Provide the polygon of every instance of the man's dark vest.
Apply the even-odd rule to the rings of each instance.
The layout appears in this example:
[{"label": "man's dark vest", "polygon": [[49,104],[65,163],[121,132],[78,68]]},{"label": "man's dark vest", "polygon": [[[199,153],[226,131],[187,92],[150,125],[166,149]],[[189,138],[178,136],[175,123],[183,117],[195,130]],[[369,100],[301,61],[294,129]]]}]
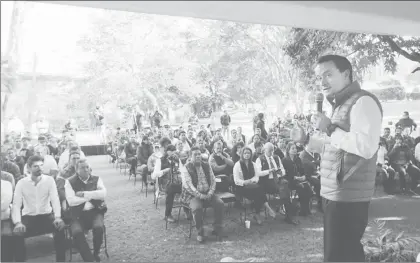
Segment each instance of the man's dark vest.
[{"label": "man's dark vest", "polygon": [[[328,200],[336,201],[357,202],[369,201],[373,195],[375,182],[377,153],[371,159],[366,160],[354,154],[343,151],[334,147],[330,144],[326,143],[322,154],[320,167],[321,181],[321,195]],[[331,122],[346,132],[350,132],[350,113],[353,106],[362,96],[369,96],[377,103],[382,115],[382,108],[380,103],[374,95],[360,88],[360,85],[356,82],[353,83],[337,94],[336,93],[335,98],[327,98],[333,107]],[[342,178],[353,168],[357,167],[357,164],[361,164],[345,182],[341,182]]]},{"label": "man's dark vest", "polygon": [[[261,165],[261,171],[264,171],[269,170],[269,166],[268,161],[264,153],[258,157],[260,159]],[[265,176],[259,177],[259,183],[263,184],[265,182],[269,179],[269,175],[267,175]],[[273,155],[274,160],[278,168],[280,168],[280,157],[276,155]]]},{"label": "man's dark vest", "polygon": [[[194,163],[193,162],[189,162],[186,164],[186,168],[192,180],[192,185],[193,183],[194,187],[197,187],[198,181],[198,176],[196,167]],[[208,163],[202,162],[201,165],[203,169],[207,182],[210,188],[211,184],[210,173],[210,169],[211,169]]]},{"label": "man's dark vest", "polygon": [[[84,191],[93,191],[97,190],[97,186],[99,178],[99,177],[91,175],[86,183],[83,182],[78,175],[75,175],[68,179],[68,180],[72,187],[75,193],[77,192]],[[82,212],[85,205],[85,203],[84,203],[77,206],[71,207],[70,208],[71,215],[72,219],[76,219],[80,217],[81,212]],[[97,209],[104,213],[105,213],[107,209],[104,201],[102,200],[91,200],[89,201],[94,207],[94,209]]]}]

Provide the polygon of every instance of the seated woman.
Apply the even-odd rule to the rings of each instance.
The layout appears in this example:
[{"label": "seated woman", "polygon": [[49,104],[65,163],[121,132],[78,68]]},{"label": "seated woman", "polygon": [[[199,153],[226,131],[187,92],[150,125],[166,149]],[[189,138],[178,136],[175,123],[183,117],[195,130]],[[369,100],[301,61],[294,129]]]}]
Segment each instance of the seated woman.
[{"label": "seated woman", "polygon": [[289,142],[286,148],[286,156],[283,160],[283,164],[285,171],[287,179],[288,177],[289,185],[290,189],[297,191],[299,198],[300,205],[301,209],[300,214],[302,216],[306,216],[310,214],[309,204],[311,196],[314,194],[310,185],[307,181],[304,172],[304,170],[301,159],[299,157],[296,142]]},{"label": "seated woman", "polygon": [[241,151],[244,146],[244,144],[241,140],[240,142],[237,142],[233,147],[231,152],[232,160],[235,164],[236,163],[240,160],[240,155]]},{"label": "seated woman", "polygon": [[268,212],[271,217],[275,218],[276,214],[269,205],[268,201],[263,188],[258,184],[259,178],[255,165],[251,159],[252,154],[252,150],[248,147],[244,147],[240,154],[240,161],[236,162],[234,166],[233,173],[234,182],[236,186],[236,189],[238,196],[244,197],[252,201],[255,211],[254,218],[259,226],[262,222],[260,216],[261,209],[264,205]]}]

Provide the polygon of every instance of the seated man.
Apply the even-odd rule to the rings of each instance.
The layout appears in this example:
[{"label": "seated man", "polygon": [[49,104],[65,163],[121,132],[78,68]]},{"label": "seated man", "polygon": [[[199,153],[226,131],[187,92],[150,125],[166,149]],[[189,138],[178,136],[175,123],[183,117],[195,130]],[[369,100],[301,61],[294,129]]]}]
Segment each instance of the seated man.
[{"label": "seated man", "polygon": [[23,174],[24,171],[23,171],[25,163],[26,163],[23,157],[22,156],[18,156],[15,149],[13,148],[9,148],[7,151],[7,157],[9,161],[15,163],[19,168],[21,174]]},{"label": "seated man", "polygon": [[16,183],[23,177],[21,173],[18,165],[8,160],[7,159],[5,155],[5,154],[2,153],[0,159],[0,164],[1,170],[8,173],[13,175],[15,183]]},{"label": "seated man", "polygon": [[56,253],[56,262],[65,262],[65,255],[66,245],[64,231],[64,223],[61,218],[61,210],[60,203],[54,178],[47,175],[42,174],[43,157],[37,156],[33,156],[28,159],[28,168],[30,176],[23,178],[17,183],[13,199],[12,214],[12,220],[15,225],[14,230],[15,235],[14,240],[14,249],[15,261],[21,262],[26,260],[25,236],[29,236],[54,232],[54,241]]},{"label": "seated man", "polygon": [[214,174],[209,164],[201,161],[201,152],[199,148],[193,145],[190,152],[191,156],[191,161],[186,164],[185,169],[182,170],[182,196],[181,194],[182,203],[188,204],[192,212],[198,233],[197,240],[199,243],[204,242],[203,213],[203,207],[211,206],[214,210],[214,214],[215,218],[214,223],[214,230],[212,233],[216,235],[220,241],[222,233],[222,226],[224,210],[224,202],[217,196],[215,194],[216,183]]},{"label": "seated man", "polygon": [[13,195],[13,188],[11,182],[2,178],[1,181],[1,262],[10,262],[14,261],[13,252],[12,229],[12,223],[10,219],[10,206],[12,201]]},{"label": "seated man", "polygon": [[[395,135],[395,144],[388,154],[392,168],[399,174],[400,184],[401,190],[404,192],[414,191],[417,187],[420,181],[420,169],[416,166],[412,164],[414,157],[409,147],[405,144],[401,135]],[[411,178],[411,185],[407,187],[406,176],[407,175]]]},{"label": "seated man", "polygon": [[223,144],[221,141],[217,141],[214,145],[214,149],[212,154],[210,155],[209,159],[209,163],[213,171],[215,176],[222,175],[232,175],[233,173],[233,168],[234,164],[230,156],[227,154],[223,152]]},{"label": "seated man", "polygon": [[299,157],[300,157],[306,179],[314,188],[314,190],[318,200],[317,204],[319,210],[322,210],[322,199],[320,195],[320,181],[318,171],[318,169],[320,165],[320,155],[317,153],[312,152],[307,142],[308,140],[305,142],[305,146],[304,150],[299,153]]},{"label": "seated man", "polygon": [[130,164],[130,168],[129,173],[130,175],[134,175],[136,174],[137,162],[137,155],[136,157],[137,151],[137,144],[135,135],[132,135],[129,142],[126,144],[124,150],[126,158],[125,159],[128,164]]},{"label": "seated man", "polygon": [[[290,198],[290,191],[288,182],[284,178],[285,174],[285,170],[283,166],[282,162],[278,156],[273,155],[274,149],[274,145],[270,143],[266,143],[264,146],[264,154],[261,154],[257,159],[255,164],[257,172],[259,175],[259,182],[260,186],[264,189],[266,194],[279,194],[281,203],[284,204],[286,216],[285,221],[288,223],[295,225],[299,223],[293,219],[294,215],[293,216],[292,206]],[[284,176],[279,179],[279,175]]]},{"label": "seated man", "polygon": [[147,173],[148,175],[147,163],[149,158],[153,153],[153,147],[149,140],[148,136],[143,136],[141,144],[138,146],[137,151],[137,157],[138,165],[140,165],[139,169],[141,173],[143,182],[147,182]]},{"label": "seated man", "polygon": [[[79,147],[77,143],[73,140],[68,140],[67,143],[67,149],[66,149],[62,152],[60,156],[58,165],[59,169],[63,169],[66,164],[68,163],[69,157],[69,153],[71,148],[75,147]],[[81,158],[84,159],[86,158],[82,150],[80,153],[81,154]]]},{"label": "seated man", "polygon": [[[106,194],[106,189],[101,179],[97,176],[91,175],[91,169],[86,159],[81,159],[77,161],[76,168],[76,175],[66,180],[65,189],[66,198],[70,208],[70,212],[72,220],[71,227],[72,234],[76,245],[82,258],[86,262],[100,261],[99,254],[103,240],[104,228],[104,215],[107,209],[104,201]],[[93,254],[86,240],[84,232],[92,228],[93,236]]]},{"label": "seated man", "polygon": [[172,209],[174,200],[176,194],[180,194],[182,189],[181,184],[182,183],[180,171],[181,165],[179,160],[176,155],[176,147],[170,143],[166,148],[163,156],[156,160],[155,167],[152,175],[152,179],[155,180],[158,178],[159,183],[158,185],[162,187],[162,191],[166,192],[166,204],[165,215],[164,220],[165,220],[171,223],[176,222],[172,215]]},{"label": "seated man", "polygon": [[80,151],[78,147],[73,147],[70,151],[69,156],[70,160],[69,161],[64,168],[60,172],[56,179],[57,190],[59,195],[60,202],[64,211],[68,210],[67,209],[65,190],[65,184],[66,180],[76,174],[76,169],[77,161],[80,160]]}]

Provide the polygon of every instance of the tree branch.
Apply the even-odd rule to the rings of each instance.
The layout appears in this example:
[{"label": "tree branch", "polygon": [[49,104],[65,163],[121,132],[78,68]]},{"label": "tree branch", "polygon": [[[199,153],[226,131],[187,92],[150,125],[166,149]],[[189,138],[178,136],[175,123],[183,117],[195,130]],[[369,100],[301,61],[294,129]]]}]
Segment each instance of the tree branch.
[{"label": "tree branch", "polygon": [[395,41],[393,41],[391,37],[387,36],[378,36],[378,38],[386,43],[390,46],[391,50],[403,56],[412,61],[414,61],[420,63],[420,53],[412,52],[411,54],[399,47]]}]

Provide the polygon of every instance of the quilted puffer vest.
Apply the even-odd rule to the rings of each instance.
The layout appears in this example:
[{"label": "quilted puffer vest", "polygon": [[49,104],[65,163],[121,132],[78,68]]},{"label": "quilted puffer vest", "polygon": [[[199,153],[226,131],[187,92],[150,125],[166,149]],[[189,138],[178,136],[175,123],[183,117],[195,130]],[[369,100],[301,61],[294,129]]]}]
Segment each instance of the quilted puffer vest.
[{"label": "quilted puffer vest", "polygon": [[[326,142],[321,159],[320,171],[321,177],[321,196],[329,200],[335,201],[358,202],[369,201],[373,195],[375,182],[377,153],[371,158],[367,160],[355,155],[336,148]],[[360,85],[356,82],[354,82],[335,96],[335,103],[332,98],[327,98],[333,106],[333,110],[331,118],[331,122],[346,132],[350,132],[350,111],[359,98],[365,96],[369,96],[375,100],[382,113],[382,108],[380,103],[374,95],[360,88]],[[347,174],[352,167],[355,167],[360,159],[360,165],[346,181],[342,182],[342,178]]]}]

